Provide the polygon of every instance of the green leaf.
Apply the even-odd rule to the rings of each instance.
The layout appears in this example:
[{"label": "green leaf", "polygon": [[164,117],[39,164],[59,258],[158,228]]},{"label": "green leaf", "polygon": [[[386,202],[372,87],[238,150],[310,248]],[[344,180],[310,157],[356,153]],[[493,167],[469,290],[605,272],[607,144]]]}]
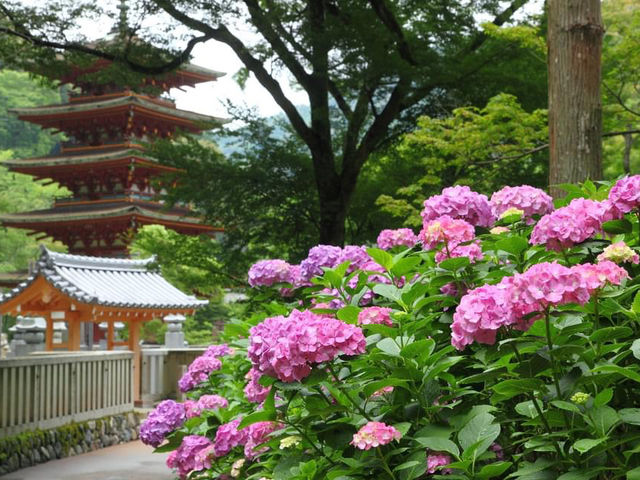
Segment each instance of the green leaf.
[{"label": "green leaf", "polygon": [[626,367],[622,367],[617,365],[603,365],[593,369],[592,372],[613,373],[619,374],[636,382],[640,383],[640,376],[637,372]]},{"label": "green leaf", "polygon": [[582,454],[590,450],[603,442],[607,440],[607,437],[596,439],[582,439],[577,441],[573,444],[573,448]]},{"label": "green leaf", "polygon": [[618,414],[620,418],[624,423],[636,425],[640,425],[640,408],[626,408],[618,411]]},{"label": "green leaf", "polygon": [[634,313],[639,314],[640,314],[640,291],[638,291],[634,297],[631,308]]},{"label": "green leaf", "polygon": [[492,443],[499,435],[501,430],[499,424],[493,424],[495,417],[488,413],[482,413],[472,418],[464,426],[460,431],[458,435],[458,440],[464,452],[464,459],[476,458],[487,450]]},{"label": "green leaf", "polygon": [[397,476],[398,480],[413,480],[422,476],[426,471],[428,466],[427,462],[427,458],[426,451],[422,450],[424,451],[414,453],[407,458],[405,463],[414,462],[418,463],[412,463],[411,466],[399,470]]},{"label": "green leaf", "polygon": [[518,256],[524,251],[529,248],[529,243],[525,238],[517,236],[513,236],[515,237],[510,237],[499,240],[494,244],[496,248],[512,254]]},{"label": "green leaf", "polygon": [[508,462],[502,461],[486,465],[477,473],[476,477],[481,480],[488,479],[498,476],[502,474],[512,466],[512,462]]},{"label": "green leaf", "polygon": [[387,252],[383,250],[376,248],[367,248],[367,252],[370,257],[377,263],[388,271],[393,267],[393,256]]},{"label": "green leaf", "polygon": [[433,351],[435,347],[435,341],[432,339],[421,339],[423,340],[416,341],[404,347],[401,351],[401,355],[406,358],[412,358],[420,355],[421,358],[427,358]]},{"label": "green leaf", "polygon": [[266,421],[271,421],[276,419],[276,413],[275,409],[273,410],[265,411],[261,411],[255,412],[243,418],[239,424],[237,428],[239,430],[255,423]]},{"label": "green leaf", "polygon": [[589,470],[576,470],[568,472],[560,476],[557,480],[588,480],[592,478],[598,474],[600,470],[594,469]]},{"label": "green leaf", "polygon": [[460,453],[457,445],[449,439],[437,436],[432,437],[423,437],[415,438],[415,441],[422,446],[434,451],[444,451],[449,453],[453,455],[458,459]]},{"label": "green leaf", "polygon": [[614,234],[624,234],[632,232],[632,224],[626,219],[621,219],[619,220],[613,220],[605,222],[602,225],[603,230],[607,233]]},{"label": "green leaf", "polygon": [[637,340],[634,340],[631,346],[631,350],[633,355],[635,358],[640,360],[640,339],[635,339]]},{"label": "green leaf", "polygon": [[594,406],[599,407],[607,404],[613,397],[613,390],[610,388],[608,388],[603,390],[597,394],[594,400]]},{"label": "green leaf", "polygon": [[507,478],[516,477],[524,477],[528,476],[544,471],[548,467],[552,466],[554,463],[553,461],[543,458],[538,458],[534,463],[524,462],[520,463],[520,468],[515,472],[507,476]]},{"label": "green leaf", "polygon": [[345,306],[337,311],[336,315],[338,319],[339,319],[346,323],[351,324],[357,324],[358,319],[358,315],[361,309],[355,306]]},{"label": "green leaf", "polygon": [[581,413],[581,412],[577,405],[576,405],[572,403],[560,400],[555,400],[551,402],[551,404],[560,409],[577,413]]},{"label": "green leaf", "polygon": [[588,412],[588,419],[595,429],[596,433],[601,436],[607,435],[612,427],[620,421],[620,417],[614,409],[605,405],[594,408]]},{"label": "green leaf", "polygon": [[393,301],[400,303],[401,297],[401,291],[396,287],[392,285],[384,284],[376,284],[373,288],[373,292],[386,298]]},{"label": "green leaf", "polygon": [[443,261],[438,264],[439,267],[445,270],[450,271],[457,271],[470,265],[470,259],[466,257],[457,257],[455,258],[450,258]]},{"label": "green leaf", "polygon": [[602,328],[596,331],[589,337],[592,342],[611,341],[617,339],[626,338],[632,335],[633,331],[631,328],[619,326],[620,327],[610,327]]},{"label": "green leaf", "polygon": [[528,418],[532,419],[537,417],[538,413],[532,400],[527,401],[518,403],[515,407],[516,412]]},{"label": "green leaf", "polygon": [[391,273],[396,277],[400,277],[408,273],[413,271],[417,265],[421,262],[421,258],[417,256],[411,256],[402,258],[395,263],[391,269]]},{"label": "green leaf", "polygon": [[385,387],[392,386],[396,386],[407,387],[407,381],[402,379],[396,378],[389,378],[381,380],[375,381],[368,384],[363,388],[362,392],[365,397],[370,397],[374,393],[380,390]]},{"label": "green leaf", "polygon": [[393,356],[400,356],[400,352],[401,350],[399,346],[394,339],[389,338],[385,338],[381,340],[376,344],[378,349],[387,354]]},{"label": "green leaf", "polygon": [[627,472],[627,477],[626,475],[627,480],[640,480],[640,467],[637,467]]},{"label": "green leaf", "polygon": [[534,391],[539,391],[545,389],[544,383],[538,379],[529,378],[527,379],[511,379],[503,381],[493,386],[492,390],[501,396],[502,399],[508,399],[520,394],[528,394]]}]

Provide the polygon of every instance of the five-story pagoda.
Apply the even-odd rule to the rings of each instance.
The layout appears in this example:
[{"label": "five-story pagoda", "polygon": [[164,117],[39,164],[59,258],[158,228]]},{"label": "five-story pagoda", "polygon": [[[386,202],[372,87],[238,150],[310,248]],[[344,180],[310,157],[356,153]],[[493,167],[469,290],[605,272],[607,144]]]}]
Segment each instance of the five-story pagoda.
[{"label": "five-story pagoda", "polygon": [[166,207],[158,198],[154,178],[172,170],[146,155],[142,144],[157,138],[172,138],[179,130],[194,133],[220,125],[225,120],[178,109],[165,94],[170,89],[216,80],[222,73],[187,64],[175,72],[156,78],[143,80],[143,88],[135,89],[87,80],[87,74],[108,67],[108,62],[99,60],[89,68],[75,68],[60,81],[73,86],[67,103],[63,104],[12,110],[21,119],[67,135],[68,140],[61,144],[59,153],[43,157],[8,161],[3,164],[13,171],[31,175],[37,179],[48,179],[68,188],[73,194],[72,198],[59,199],[51,209],[1,215],[0,220],[5,227],[29,229],[42,238],[51,237],[67,245],[70,253],[100,256],[126,256],[128,243],[136,229],[146,224],[160,224],[184,234],[215,234],[220,230],[204,224],[185,206]]}]

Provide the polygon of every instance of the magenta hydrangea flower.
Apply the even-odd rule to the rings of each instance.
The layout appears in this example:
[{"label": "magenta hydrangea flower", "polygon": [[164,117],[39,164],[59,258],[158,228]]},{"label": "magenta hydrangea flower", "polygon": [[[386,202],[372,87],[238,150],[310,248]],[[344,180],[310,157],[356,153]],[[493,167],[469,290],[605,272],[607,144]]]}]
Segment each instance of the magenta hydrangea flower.
[{"label": "magenta hydrangea flower", "polygon": [[389,326],[393,326],[393,322],[390,316],[392,310],[391,308],[374,306],[366,308],[359,312],[358,317],[358,325],[377,324],[381,324]]},{"label": "magenta hydrangea flower", "polygon": [[210,345],[204,353],[203,355],[217,358],[220,357],[232,354],[233,350],[226,344],[217,344],[215,345]]},{"label": "magenta hydrangea flower", "polygon": [[489,448],[489,450],[495,453],[497,461],[498,460],[504,460],[504,452],[502,447],[499,443],[495,442],[494,441]]},{"label": "magenta hydrangea flower", "polygon": [[141,441],[146,444],[156,447],[160,445],[168,434],[182,426],[187,417],[186,416],[185,406],[172,400],[165,400],[160,402],[141,424],[139,433]]},{"label": "magenta hydrangea flower", "polygon": [[248,274],[248,282],[251,287],[264,286],[271,286],[278,283],[282,283],[291,282],[291,265],[283,260],[277,259],[263,260],[257,262],[250,267]]},{"label": "magenta hydrangea flower", "polygon": [[465,220],[475,226],[490,227],[495,221],[488,199],[485,195],[474,192],[467,186],[455,186],[443,189],[442,193],[428,198],[424,203],[424,208],[421,214],[424,223],[438,218],[444,215]]},{"label": "magenta hydrangea flower", "polygon": [[213,448],[216,457],[220,457],[226,455],[236,446],[243,446],[246,444],[248,437],[248,430],[245,428],[238,430],[238,426],[241,420],[240,418],[222,425],[217,429]]},{"label": "magenta hydrangea flower", "polygon": [[258,422],[247,427],[248,433],[247,441],[244,448],[245,456],[252,461],[256,456],[269,450],[268,446],[258,447],[262,444],[269,440],[269,434],[283,427],[275,422],[266,421],[268,422]]},{"label": "magenta hydrangea flower", "polygon": [[540,189],[527,185],[512,187],[507,186],[496,192],[491,197],[490,203],[494,217],[498,217],[510,208],[516,208],[523,211],[523,216],[529,225],[534,223],[533,215],[544,215],[554,211],[553,200],[547,193]]},{"label": "magenta hydrangea flower", "polygon": [[395,440],[399,440],[402,436],[398,430],[392,426],[386,425],[385,423],[371,421],[359,429],[357,433],[353,435],[353,439],[350,443],[360,450],[368,450],[379,446],[388,444]]},{"label": "magenta hydrangea flower", "polygon": [[249,381],[244,389],[245,396],[249,402],[261,404],[266,399],[272,387],[267,387],[260,385],[259,380],[262,375],[259,371],[252,367],[245,376]]},{"label": "magenta hydrangea flower", "polygon": [[620,241],[607,246],[597,258],[598,262],[605,261],[611,261],[618,264],[628,262],[635,264],[640,263],[640,256],[624,242]]},{"label": "magenta hydrangea flower", "polygon": [[204,354],[195,359],[189,366],[188,369],[180,379],[178,383],[181,392],[186,392],[191,390],[201,383],[207,381],[211,372],[220,369],[222,365],[220,360],[216,356]]},{"label": "magenta hydrangea flower", "polygon": [[275,377],[285,382],[298,381],[310,374],[312,365],[334,359],[337,355],[356,355],[364,352],[366,343],[361,329],[338,320],[317,315],[310,311],[293,310],[288,318],[281,316],[267,318],[261,323],[251,328],[249,342],[248,355],[255,369],[262,373]]},{"label": "magenta hydrangea flower", "polygon": [[602,224],[608,211],[608,206],[602,202],[598,202],[582,198],[575,198],[566,206],[558,209],[542,217],[533,229],[530,240],[532,245],[545,244],[549,249],[560,251],[591,238],[602,231]]},{"label": "magenta hydrangea flower", "polygon": [[640,175],[635,175],[633,176],[626,177],[617,181],[610,191],[608,198],[613,208],[624,214],[630,212],[631,210],[640,206]]},{"label": "magenta hydrangea flower", "polygon": [[381,231],[377,239],[377,244],[380,249],[387,250],[397,246],[412,247],[416,245],[418,238],[411,229],[407,228],[394,229],[396,230],[389,229],[385,229]]},{"label": "magenta hydrangea flower", "polygon": [[198,435],[188,435],[183,438],[180,447],[171,454],[167,459],[167,465],[171,468],[176,469],[181,479],[187,478],[188,474],[193,471],[200,471],[211,467],[210,456],[212,444],[210,440],[206,437]]},{"label": "magenta hydrangea flower", "polygon": [[308,281],[315,276],[321,276],[323,273],[322,267],[332,268],[338,265],[342,251],[340,247],[328,245],[318,245],[310,249],[307,258],[300,263],[300,278],[304,281]]},{"label": "magenta hydrangea flower", "polygon": [[[436,473],[439,469],[452,463],[452,458],[448,455],[444,453],[439,452],[435,452],[427,455],[427,473],[432,474]],[[452,473],[452,469],[443,469],[438,473],[444,474],[448,474]]]},{"label": "magenta hydrangea flower", "polygon": [[474,226],[462,219],[455,219],[447,215],[445,215],[435,219],[424,222],[424,226],[419,235],[419,239],[423,244],[425,249],[433,249],[441,245],[445,245],[452,249],[456,245],[473,240],[475,237],[475,231]]},{"label": "magenta hydrangea flower", "polygon": [[444,248],[437,252],[435,256],[435,261],[438,263],[450,258],[466,257],[469,258],[471,263],[474,263],[483,258],[483,253],[478,241],[467,245],[455,245]]},{"label": "magenta hydrangea flower", "polygon": [[362,266],[366,264],[372,260],[366,251],[364,246],[346,245],[342,251],[336,264],[336,266],[346,261],[350,262],[347,273],[349,273],[362,268]]}]

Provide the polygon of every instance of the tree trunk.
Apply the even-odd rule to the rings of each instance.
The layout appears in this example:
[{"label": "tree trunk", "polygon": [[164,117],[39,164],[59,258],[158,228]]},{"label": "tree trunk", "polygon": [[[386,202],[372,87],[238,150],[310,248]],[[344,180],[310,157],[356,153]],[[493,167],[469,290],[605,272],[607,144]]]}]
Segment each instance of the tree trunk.
[{"label": "tree trunk", "polygon": [[549,182],[553,196],[562,196],[563,191],[552,186],[562,183],[573,183],[602,178],[602,110],[600,94],[601,56],[603,31],[600,0],[550,0],[548,20],[549,124],[550,160],[549,173]]}]

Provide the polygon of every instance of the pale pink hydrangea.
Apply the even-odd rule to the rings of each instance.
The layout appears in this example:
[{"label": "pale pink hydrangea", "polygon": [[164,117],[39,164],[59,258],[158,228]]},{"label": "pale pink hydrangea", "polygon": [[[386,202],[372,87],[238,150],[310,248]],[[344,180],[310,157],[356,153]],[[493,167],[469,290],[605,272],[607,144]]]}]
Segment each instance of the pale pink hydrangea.
[{"label": "pale pink hydrangea", "polygon": [[172,400],[165,400],[160,402],[141,424],[140,429],[140,440],[144,443],[156,447],[160,445],[168,434],[182,426],[187,417],[184,405]]},{"label": "pale pink hydrangea", "polygon": [[441,469],[441,471],[437,473],[444,474],[448,474],[452,473],[452,469],[442,469],[444,467],[452,463],[452,458],[447,454],[438,452],[434,452],[427,456],[427,473],[432,474],[436,473],[436,472]]},{"label": "pale pink hydrangea", "polygon": [[554,211],[553,200],[547,193],[540,189],[527,185],[512,187],[507,186],[496,192],[491,197],[490,203],[494,216],[498,217],[510,208],[516,208],[523,211],[523,216],[526,220],[526,223],[530,225],[534,223],[533,215],[544,215]]},{"label": "pale pink hydrangea", "polygon": [[206,437],[198,435],[188,435],[183,438],[180,447],[171,454],[167,459],[167,465],[171,468],[176,469],[181,479],[185,479],[193,471],[200,471],[211,467],[210,456],[212,444],[210,440]]},{"label": "pale pink hydrangea", "polygon": [[377,239],[377,244],[380,249],[387,250],[397,246],[412,247],[416,245],[418,238],[411,229],[407,228],[394,229],[396,230],[386,229],[381,231]]},{"label": "pale pink hydrangea", "polygon": [[252,367],[245,377],[249,380],[244,389],[245,396],[249,402],[261,404],[266,399],[272,387],[267,387],[260,385],[259,380],[262,375],[259,371]]},{"label": "pale pink hydrangea", "polygon": [[390,316],[392,309],[385,307],[379,307],[375,306],[366,308],[359,312],[358,317],[358,325],[377,324],[381,324],[389,326],[393,326],[393,322]]},{"label": "pale pink hydrangea", "polygon": [[507,233],[511,230],[507,227],[505,226],[497,226],[490,229],[490,233],[495,235],[499,235],[505,233]]},{"label": "pale pink hydrangea", "polygon": [[209,395],[203,395],[196,401],[188,400],[184,402],[185,406],[185,410],[188,418],[199,416],[203,411],[224,408],[228,407],[228,400],[221,396],[213,394]]},{"label": "pale pink hydrangea", "polygon": [[210,373],[221,368],[222,365],[220,360],[214,356],[205,354],[195,359],[189,366],[187,370],[178,382],[180,391],[185,392],[192,390],[199,384],[208,380]]},{"label": "pale pink hydrangea", "polygon": [[611,261],[618,264],[628,262],[635,264],[640,263],[640,256],[624,242],[620,241],[607,246],[597,258],[598,261]]},{"label": "pale pink hydrangea", "polygon": [[473,263],[483,258],[483,253],[478,241],[467,245],[455,245],[444,248],[438,251],[435,256],[435,261],[439,263],[447,259],[451,258],[468,257],[471,263]]},{"label": "pale pink hydrangea", "polygon": [[277,259],[263,260],[257,262],[250,267],[248,274],[248,282],[251,287],[264,286],[271,286],[278,283],[284,283],[291,282],[291,265],[283,260]]},{"label": "pale pink hydrangea", "polygon": [[626,177],[617,181],[610,191],[608,199],[611,203],[611,206],[621,213],[627,213],[636,208],[640,207],[640,175],[636,175],[632,176]]},{"label": "pale pink hydrangea", "polygon": [[424,223],[445,215],[465,220],[475,226],[489,227],[494,224],[495,219],[488,200],[485,195],[474,192],[467,186],[456,186],[443,189],[442,193],[428,198],[424,203],[424,208],[421,214]]},{"label": "pale pink hydrangea", "polygon": [[452,248],[458,244],[470,241],[475,238],[475,231],[474,226],[462,219],[455,219],[447,215],[445,215],[435,219],[424,222],[424,226],[419,235],[419,239],[423,244],[425,249],[433,249],[441,245],[446,245]]},{"label": "pale pink hydrangea", "polygon": [[582,281],[582,285],[590,294],[608,284],[621,285],[622,281],[629,278],[628,272],[625,269],[610,261],[605,260],[595,264],[586,264],[576,265],[572,267],[572,271],[576,272],[580,277]]},{"label": "pale pink hydrangea", "polygon": [[342,251],[340,247],[328,245],[318,245],[310,249],[307,258],[300,263],[300,278],[304,281],[308,281],[315,276],[321,276],[323,273],[322,267],[334,268],[338,264]]},{"label": "pale pink hydrangea", "polygon": [[253,460],[258,455],[269,450],[268,446],[258,447],[262,444],[269,440],[269,434],[283,427],[275,422],[267,421],[265,422],[258,422],[247,427],[248,432],[247,441],[244,448],[245,455],[248,459]]},{"label": "pale pink hydrangea", "polygon": [[255,369],[262,373],[275,377],[285,382],[299,381],[309,375],[313,364],[329,361],[342,354],[353,355],[364,353],[366,343],[361,329],[338,320],[319,316],[310,311],[293,310],[289,317],[280,316],[268,318],[261,323],[251,328],[249,342],[248,355]]},{"label": "pale pink hydrangea", "polygon": [[368,450],[379,446],[388,444],[395,440],[399,440],[402,436],[400,432],[392,426],[387,425],[381,422],[370,421],[357,432],[350,443],[360,450]]},{"label": "pale pink hydrangea", "polygon": [[356,270],[363,268],[361,267],[372,260],[366,251],[365,247],[352,245],[348,245],[343,248],[336,265],[338,265],[346,261],[350,262],[349,266],[347,269],[347,273],[351,273]]},{"label": "pale pink hydrangea", "polygon": [[578,198],[573,200],[566,206],[558,209],[542,217],[533,229],[530,240],[531,245],[544,244],[550,249],[559,251],[585,241],[602,231],[602,224],[606,219],[608,208],[606,204],[582,198]]},{"label": "pale pink hydrangea", "polygon": [[248,429],[245,428],[238,430],[238,426],[242,419],[239,418],[225,424],[220,425],[217,430],[213,447],[214,453],[216,457],[220,457],[226,455],[236,446],[244,446],[248,439]]}]

